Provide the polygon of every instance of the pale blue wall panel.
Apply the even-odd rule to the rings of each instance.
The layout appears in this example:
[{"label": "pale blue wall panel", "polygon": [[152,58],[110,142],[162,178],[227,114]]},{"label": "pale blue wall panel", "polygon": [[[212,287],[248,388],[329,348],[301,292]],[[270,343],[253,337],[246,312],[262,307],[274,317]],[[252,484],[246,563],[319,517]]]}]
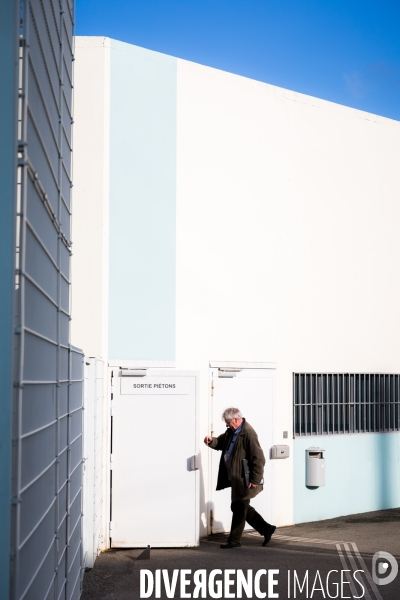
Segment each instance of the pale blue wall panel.
[{"label": "pale blue wall panel", "polygon": [[175,360],[175,283],[176,237],[175,233],[176,211],[176,97],[177,59],[120,42],[111,40],[110,97],[110,224],[109,305],[109,358]]},{"label": "pale blue wall panel", "polygon": [[[384,433],[380,434],[364,434],[325,436],[296,439],[294,445],[294,523],[306,522],[327,519],[345,515],[398,507],[400,503],[400,433]],[[311,446],[317,446],[325,449],[326,486],[315,489],[308,489],[305,485],[305,450]]]}]

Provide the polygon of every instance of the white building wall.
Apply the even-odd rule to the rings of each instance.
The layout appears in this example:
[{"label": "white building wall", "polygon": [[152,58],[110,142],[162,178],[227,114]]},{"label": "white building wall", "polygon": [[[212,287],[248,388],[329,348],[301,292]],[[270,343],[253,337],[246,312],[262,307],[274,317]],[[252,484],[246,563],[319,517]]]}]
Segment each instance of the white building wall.
[{"label": "white building wall", "polygon": [[75,344],[85,349],[86,356],[107,357],[108,335],[108,272],[109,253],[108,249],[109,229],[109,149],[110,91],[110,54],[109,39],[100,37],[82,38],[76,37],[75,56],[74,155],[73,159],[74,177],[74,210],[73,227],[74,243],[72,251],[71,268],[73,281],[71,302],[72,306],[71,337]]},{"label": "white building wall", "polygon": [[[400,151],[400,123],[181,60],[178,60],[177,211],[177,367],[200,369],[203,428],[207,427],[208,360],[274,361],[277,365],[276,443],[283,443],[282,431],[292,432],[292,372],[400,372],[399,315],[400,286],[395,270],[400,248],[398,235],[400,176],[397,164]],[[276,465],[277,525],[293,523],[292,458]]]},{"label": "white building wall", "polygon": [[[113,60],[118,61],[118,52],[131,52],[133,61],[159,61],[150,78],[142,80],[148,94],[156,94],[158,70],[165,63],[171,74],[166,85],[177,85],[176,134],[176,368],[200,370],[201,437],[209,431],[209,361],[275,362],[278,368],[275,443],[285,443],[282,431],[288,431],[292,458],[276,463],[277,526],[293,523],[292,372],[399,372],[399,284],[395,273],[400,244],[396,229],[399,213],[400,175],[396,161],[400,150],[400,123],[178,59],[176,84],[170,63],[163,55],[99,38],[78,38],[76,48],[73,287],[72,308],[72,340],[92,356],[129,361],[128,357],[108,356],[108,241],[110,205],[130,201],[132,214],[142,214],[141,194],[132,194],[132,187],[120,185],[119,193],[109,198],[109,165],[119,157],[109,155],[110,115],[110,47],[116,50]],[[119,256],[132,283],[126,304],[139,305],[136,292],[148,276],[155,282],[175,276],[175,269],[160,273],[159,262],[142,274],[136,270],[142,258],[137,251],[127,255],[125,239]],[[151,162],[150,152],[148,166],[134,176],[143,178],[134,186],[146,188],[147,167],[156,178],[171,177],[171,160]],[[206,533],[205,505],[209,498],[206,446],[202,448],[205,491],[200,536]],[[132,221],[132,241],[136,241],[135,229],[148,227],[152,237],[159,214]],[[146,113],[139,135],[144,136],[153,121]],[[149,297],[149,306],[156,308],[162,285]],[[133,360],[138,361],[137,350],[141,342],[135,338]],[[126,119],[129,133],[130,114],[118,115],[118,120]],[[153,356],[142,356],[148,361],[159,359],[156,347]],[[117,238],[113,260],[118,260]],[[137,320],[142,318],[141,310],[135,310]]]},{"label": "white building wall", "polygon": [[[103,384],[102,394],[105,399],[109,392],[107,385],[109,277],[109,182],[110,162],[109,158],[110,112],[110,39],[101,37],[82,38],[75,37],[74,147],[73,160],[74,184],[74,214],[72,224],[74,239],[71,261],[72,282],[71,305],[71,339],[83,348],[91,363],[96,364],[96,382]],[[110,484],[109,469],[110,428],[109,405],[105,400],[102,404],[103,411],[102,436],[100,441],[98,430],[100,415],[92,411],[91,417],[97,421],[90,423],[86,415],[85,425],[86,448],[90,447],[89,466],[96,461],[95,484],[101,479],[101,488],[93,489],[90,478],[86,477],[86,500],[90,505],[94,504],[95,523],[87,527],[92,515],[90,511],[85,527],[85,545],[93,525],[96,538],[93,542],[94,552],[88,558],[89,563],[93,560],[97,551],[107,549],[109,541],[109,512]],[[94,405],[98,395],[95,386],[85,390],[87,399]],[[97,463],[101,455],[101,464]]]}]

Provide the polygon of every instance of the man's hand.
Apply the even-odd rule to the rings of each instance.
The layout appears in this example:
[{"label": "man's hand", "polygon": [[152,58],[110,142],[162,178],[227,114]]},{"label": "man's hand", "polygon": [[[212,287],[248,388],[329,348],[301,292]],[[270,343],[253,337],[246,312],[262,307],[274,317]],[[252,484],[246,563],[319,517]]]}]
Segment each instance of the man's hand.
[{"label": "man's hand", "polygon": [[204,443],[207,445],[209,445],[211,443],[212,439],[212,437],[208,436],[207,435],[204,439]]},{"label": "man's hand", "polygon": [[249,483],[248,488],[249,489],[250,489],[258,487],[258,484]]}]

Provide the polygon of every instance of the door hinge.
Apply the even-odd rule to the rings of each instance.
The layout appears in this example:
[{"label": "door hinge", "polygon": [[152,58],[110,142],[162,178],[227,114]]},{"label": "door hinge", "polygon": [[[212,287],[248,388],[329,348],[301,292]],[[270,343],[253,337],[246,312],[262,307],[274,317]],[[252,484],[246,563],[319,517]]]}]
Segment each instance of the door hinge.
[{"label": "door hinge", "polygon": [[127,369],[121,370],[120,375],[123,377],[145,377],[147,374],[147,368],[142,368],[144,369],[137,368],[139,369]]},{"label": "door hinge", "polygon": [[214,381],[212,378],[211,385],[211,395],[213,398],[214,394]]},{"label": "door hinge", "polygon": [[111,535],[113,527],[113,523],[111,520],[109,523],[109,528],[110,538],[111,536]]},{"label": "door hinge", "polygon": [[114,469],[113,468],[113,456],[111,453],[110,458],[110,470]]}]

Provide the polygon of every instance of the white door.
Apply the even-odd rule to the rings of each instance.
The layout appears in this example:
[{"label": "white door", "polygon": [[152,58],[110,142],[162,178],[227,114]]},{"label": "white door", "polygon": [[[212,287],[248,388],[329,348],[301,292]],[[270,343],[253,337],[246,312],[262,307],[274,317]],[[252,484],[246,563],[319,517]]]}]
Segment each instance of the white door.
[{"label": "white door", "polygon": [[193,372],[182,372],[162,370],[133,371],[113,369],[112,397],[111,496],[111,521],[110,535],[112,547],[166,547],[195,546],[199,544],[199,475],[196,457],[198,453],[197,374]]},{"label": "white door", "polygon": [[[266,459],[264,474],[264,489],[255,499],[251,501],[251,505],[270,523],[274,524],[273,487],[273,462],[270,458],[270,450],[273,443],[273,412],[275,381],[275,370],[264,368],[238,368],[232,371],[232,367],[225,368],[211,368],[212,410],[212,428],[216,437],[225,431],[226,426],[221,417],[224,410],[229,407],[239,408],[245,418],[252,426],[257,434]],[[218,469],[221,452],[211,450],[211,474],[213,514],[213,520],[212,533],[229,532],[231,523],[231,489],[216,491]],[[246,524],[246,529],[251,528]]]}]

